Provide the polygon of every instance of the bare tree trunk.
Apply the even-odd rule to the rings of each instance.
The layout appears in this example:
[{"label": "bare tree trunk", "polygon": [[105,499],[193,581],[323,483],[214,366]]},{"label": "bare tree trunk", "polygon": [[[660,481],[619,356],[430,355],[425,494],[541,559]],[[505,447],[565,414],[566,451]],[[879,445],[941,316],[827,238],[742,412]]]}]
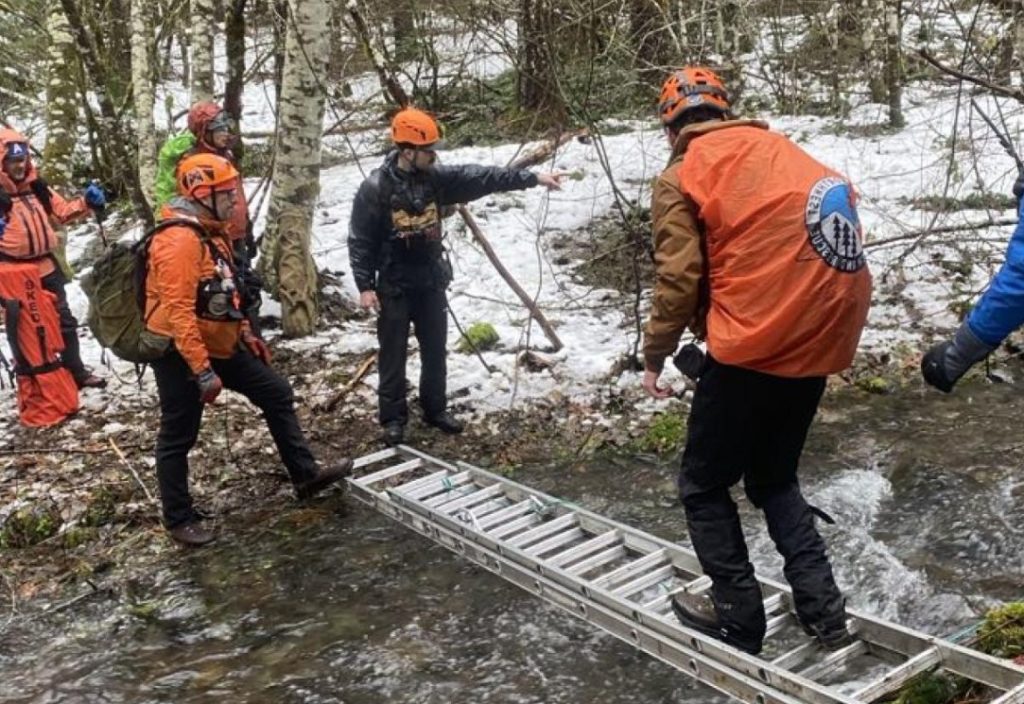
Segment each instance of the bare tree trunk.
[{"label": "bare tree trunk", "polygon": [[81,12],[76,0],[60,0],[76,42],[83,66],[92,82],[91,87],[99,104],[101,117],[97,122],[100,131],[99,137],[103,139],[113,161],[112,167],[121,167],[113,173],[117,176],[118,186],[130,196],[137,215],[149,227],[153,222],[153,216],[140,185],[138,171],[134,168],[125,168],[134,162],[134,155],[129,154],[125,132],[114,103],[107,89],[109,78],[105,65],[99,60],[94,39],[83,23]]},{"label": "bare tree trunk", "polygon": [[630,17],[632,45],[636,47],[636,67],[641,80],[652,85],[659,85],[670,62],[668,51],[670,44],[669,27],[670,23],[669,10],[669,0],[631,0]]},{"label": "bare tree trunk", "polygon": [[415,20],[415,11],[413,2],[409,0],[394,0],[391,5],[391,16],[394,45],[394,60],[398,62],[408,61],[415,58],[417,42]]},{"label": "bare tree trunk", "polygon": [[518,69],[519,75],[519,106],[523,111],[531,113],[538,125],[555,125],[565,123],[566,109],[554,73],[557,69],[550,50],[549,35],[554,20],[550,0],[519,0],[519,42],[520,52]]},{"label": "bare tree trunk", "polygon": [[[245,62],[245,38],[246,26],[244,14],[248,0],[231,0],[227,8],[225,29],[227,64],[227,76],[223,108],[232,117],[238,126],[238,134],[241,135],[242,99],[244,84]],[[232,149],[240,160],[244,153],[244,142],[239,138]]]},{"label": "bare tree trunk", "polygon": [[137,163],[139,180],[147,203],[151,205],[156,176],[157,142],[153,117],[155,100],[153,78],[153,68],[150,49],[154,39],[154,19],[152,13],[152,6],[148,0],[132,0],[131,6],[132,66],[132,78],[136,123],[135,132],[138,139]]},{"label": "bare tree trunk", "polygon": [[1017,72],[1018,78],[1016,85],[1020,86],[1024,86],[1024,0],[1013,0],[1013,14],[1010,34],[1013,41],[1013,65]]},{"label": "bare tree trunk", "polygon": [[215,0],[191,0],[190,33],[191,52],[190,99],[192,103],[204,100],[213,100],[215,91],[214,78],[214,40],[216,29],[216,7]]},{"label": "bare tree trunk", "polygon": [[875,103],[882,103],[886,101],[884,47],[879,40],[877,29],[879,23],[884,22],[886,0],[860,0],[860,19],[861,33],[860,37],[862,60],[868,80],[871,101]]},{"label": "bare tree trunk", "polygon": [[289,337],[308,335],[314,331],[318,318],[318,296],[317,273],[310,248],[312,221],[320,187],[320,153],[325,97],[319,81],[327,70],[327,25],[323,20],[329,12],[327,0],[291,0],[288,19],[279,121],[279,131],[267,228],[263,236],[261,264],[271,291],[275,290],[282,304],[282,332]]},{"label": "bare tree trunk", "polygon": [[274,40],[274,75],[275,97],[275,114],[279,114],[285,61],[285,49],[287,29],[286,19],[288,15],[288,3],[284,0],[269,0],[273,19],[272,24]]},{"label": "bare tree trunk", "polygon": [[906,125],[902,110],[902,66],[901,35],[901,0],[886,0],[885,5],[886,49],[885,62],[885,77],[889,108],[889,125],[898,128]]},{"label": "bare tree trunk", "polygon": [[50,42],[48,49],[46,115],[46,140],[43,156],[43,171],[46,178],[52,185],[67,186],[72,182],[72,163],[78,123],[78,96],[74,71],[77,60],[75,56],[74,37],[60,3],[56,0],[50,0],[47,21],[47,30]]}]

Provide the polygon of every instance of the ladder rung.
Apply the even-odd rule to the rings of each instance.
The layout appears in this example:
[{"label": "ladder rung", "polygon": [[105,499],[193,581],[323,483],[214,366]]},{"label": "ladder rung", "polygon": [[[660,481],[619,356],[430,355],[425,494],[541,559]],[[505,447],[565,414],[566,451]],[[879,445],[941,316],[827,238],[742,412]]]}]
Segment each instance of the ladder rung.
[{"label": "ladder rung", "polygon": [[531,500],[523,500],[508,507],[488,514],[483,517],[479,517],[478,526],[480,530],[485,531],[492,527],[509,519],[528,513],[533,512],[534,508]]},{"label": "ladder rung", "polygon": [[1011,690],[1007,691],[996,699],[992,700],[989,704],[1021,704],[1024,700],[1024,682],[1021,685]]},{"label": "ladder rung", "polygon": [[820,661],[800,672],[800,676],[813,680],[817,680],[834,671],[843,667],[856,658],[867,652],[867,646],[862,640],[858,640],[831,653]]},{"label": "ladder rung", "polygon": [[772,660],[772,664],[782,669],[790,670],[805,660],[809,654],[818,650],[820,646],[815,639],[811,639],[806,642],[779,656]]},{"label": "ladder rung", "polygon": [[360,477],[354,480],[356,483],[363,486],[367,486],[417,468],[423,465],[423,460],[418,458],[394,465]]},{"label": "ladder rung", "polygon": [[766,626],[766,638],[775,634],[791,623],[795,622],[795,616],[789,612],[784,612],[768,619]]},{"label": "ladder rung", "polygon": [[451,492],[472,482],[472,478],[469,472],[465,472],[454,475],[450,475],[443,478],[438,482],[425,485],[410,492],[403,492],[404,495],[411,499],[421,502],[441,494],[445,494]]},{"label": "ladder rung", "polygon": [[668,564],[621,586],[611,592],[616,596],[625,598],[649,588],[674,576],[676,571],[672,564]]},{"label": "ladder rung", "polygon": [[533,556],[538,556],[569,544],[581,538],[586,534],[577,526],[557,534],[548,539],[535,544],[525,549],[526,554]]},{"label": "ladder rung", "polygon": [[670,607],[671,600],[674,595],[683,591],[683,588],[675,588],[642,605],[643,609],[661,613]]},{"label": "ladder rung", "polygon": [[547,562],[554,567],[560,567],[594,552],[599,549],[604,548],[614,543],[619,540],[618,530],[612,529],[585,542],[556,555],[547,558]]},{"label": "ladder rung", "polygon": [[441,469],[428,475],[390,489],[393,492],[400,494],[404,496],[406,492],[414,491],[419,488],[427,484],[438,481],[449,475],[448,470]]},{"label": "ladder rung", "polygon": [[481,518],[495,511],[506,508],[509,504],[506,497],[503,497],[472,508],[459,509],[451,513],[452,517],[456,518],[464,522],[472,524],[475,528],[479,528]]},{"label": "ladder rung", "polygon": [[569,513],[542,524],[537,527],[522,533],[512,538],[507,541],[508,545],[512,547],[519,548],[527,546],[532,543],[550,536],[566,528],[576,525],[578,520],[575,514]]},{"label": "ladder rung", "polygon": [[919,653],[856,692],[853,696],[856,699],[870,702],[899,689],[910,680],[919,674],[928,670],[937,665],[941,662],[941,654],[937,648],[933,647]]},{"label": "ladder rung", "polygon": [[437,506],[436,509],[442,513],[451,514],[458,509],[472,507],[480,504],[495,497],[503,494],[504,488],[497,484],[492,484],[470,495],[455,499],[447,503]]},{"label": "ladder rung", "polygon": [[626,556],[626,550],[624,546],[620,544],[611,547],[566,568],[567,573],[574,575],[581,575],[595,568]]},{"label": "ladder rung", "polygon": [[354,460],[353,465],[353,469],[357,469],[374,464],[382,460],[389,459],[398,455],[400,453],[394,448],[389,448],[360,457]]},{"label": "ladder rung", "polygon": [[434,510],[440,510],[441,507],[459,500],[469,498],[481,491],[481,487],[470,482],[465,484],[455,485],[448,492],[439,494],[427,499],[421,500],[425,506]]},{"label": "ladder rung", "polygon": [[500,524],[485,531],[493,538],[500,540],[512,535],[525,528],[529,528],[541,522],[541,519],[535,512],[531,511],[525,515],[509,522]]},{"label": "ladder rung", "polygon": [[772,595],[765,599],[763,604],[766,614],[771,614],[780,607],[784,605],[784,595],[780,592]]},{"label": "ladder rung", "polygon": [[608,588],[645,570],[668,560],[667,552],[663,549],[659,549],[596,578],[593,581],[594,586]]}]

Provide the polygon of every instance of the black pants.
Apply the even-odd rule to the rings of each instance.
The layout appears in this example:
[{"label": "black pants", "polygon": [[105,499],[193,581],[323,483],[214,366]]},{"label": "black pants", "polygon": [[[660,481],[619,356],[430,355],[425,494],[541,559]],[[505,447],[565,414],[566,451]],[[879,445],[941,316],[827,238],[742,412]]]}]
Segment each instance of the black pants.
[{"label": "black pants", "polygon": [[822,538],[815,528],[813,514],[801,493],[796,475],[805,440],[825,387],[825,378],[783,378],[722,364],[709,357],[693,398],[679,484],[691,539],[705,573],[713,579],[712,596],[719,605],[719,616],[729,627],[759,641],[765,634],[765,618],[761,593],[750,562],[736,506],[728,489],[742,479],[748,499],[764,512],[771,537],[785,561],[784,573],[793,590],[795,611],[803,623],[816,623],[833,617],[843,609],[843,600],[835,583]]},{"label": "black pants", "polygon": [[[172,350],[168,355],[152,363],[156,378],[161,410],[160,426],[156,446],[156,468],[165,524],[169,528],[193,521],[196,517],[188,488],[188,454],[198,437],[203,411],[198,387],[188,366],[177,351]],[[294,398],[290,385],[282,376],[247,352],[238,352],[228,360],[211,360],[211,365],[227,388],[241,393],[261,410],[273,440],[293,482],[298,484],[313,478],[319,469],[299,425],[294,409]]]},{"label": "black pants", "polygon": [[77,332],[78,322],[70,310],[65,290],[66,279],[59,268],[40,279],[43,287],[57,296],[57,308],[64,347],[62,358],[64,365],[72,374],[76,381],[81,381],[88,376],[81,358],[79,342]]},{"label": "black pants", "polygon": [[446,374],[447,305],[444,289],[429,288],[380,295],[381,308],[377,323],[379,350],[379,375],[378,394],[380,423],[407,422],[408,414],[406,399],[406,368],[409,328],[412,322],[420,348],[421,368],[419,384],[419,401],[426,417],[436,417],[446,410]]}]

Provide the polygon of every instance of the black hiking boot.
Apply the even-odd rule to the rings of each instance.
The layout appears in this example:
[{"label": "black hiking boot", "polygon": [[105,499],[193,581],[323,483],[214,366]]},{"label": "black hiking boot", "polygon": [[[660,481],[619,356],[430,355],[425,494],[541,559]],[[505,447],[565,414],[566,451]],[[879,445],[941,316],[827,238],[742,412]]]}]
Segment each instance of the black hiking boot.
[{"label": "black hiking boot", "polygon": [[462,433],[464,429],[464,425],[459,421],[449,412],[445,411],[438,415],[424,418],[425,423],[438,429],[447,434],[457,434]]},{"label": "black hiking boot", "polygon": [[401,444],[404,440],[405,428],[405,424],[399,421],[392,421],[384,424],[383,429],[383,439],[386,444],[390,446],[395,446]]},{"label": "black hiking boot", "polygon": [[806,633],[818,640],[822,647],[830,651],[835,651],[853,643],[856,639],[849,631],[846,624],[845,610],[837,614],[812,623],[806,622],[800,619],[801,626]]},{"label": "black hiking boot", "polygon": [[210,530],[201,526],[198,522],[194,521],[176,526],[168,531],[171,537],[180,544],[190,547],[202,547],[214,541],[215,537],[214,533]]},{"label": "black hiking boot", "polygon": [[329,486],[341,480],[351,474],[353,463],[350,458],[344,458],[329,467],[319,470],[315,477],[296,486],[296,494],[300,500],[310,499]]},{"label": "black hiking boot", "polygon": [[101,389],[107,387],[107,380],[87,370],[83,373],[74,377],[75,383],[79,390],[87,388],[97,388]]},{"label": "black hiking boot", "polygon": [[673,595],[671,603],[672,609],[679,621],[685,626],[726,643],[755,656],[760,653],[762,646],[761,640],[754,641],[724,624],[719,618],[716,607],[712,599],[706,596],[683,592]]}]

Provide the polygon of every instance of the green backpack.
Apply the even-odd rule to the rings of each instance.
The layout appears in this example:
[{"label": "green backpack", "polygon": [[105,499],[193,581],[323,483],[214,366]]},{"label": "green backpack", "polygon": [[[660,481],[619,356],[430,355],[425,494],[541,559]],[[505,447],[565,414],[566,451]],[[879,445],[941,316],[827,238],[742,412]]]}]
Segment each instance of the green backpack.
[{"label": "green backpack", "polygon": [[159,232],[169,227],[183,225],[192,229],[200,239],[209,244],[205,233],[195,221],[182,218],[172,218],[160,222],[137,242],[114,242],[94,265],[91,271],[81,277],[81,286],[89,301],[87,323],[96,340],[105,348],[110,349],[118,358],[137,363],[146,363],[162,357],[170,347],[171,338],[146,330],[144,317],[148,253],[151,240]]},{"label": "green backpack", "polygon": [[195,146],[197,139],[191,132],[186,131],[168,138],[161,148],[158,157],[158,165],[154,188],[154,197],[153,206],[158,218],[161,207],[177,193],[176,172],[177,166],[180,159]]}]

